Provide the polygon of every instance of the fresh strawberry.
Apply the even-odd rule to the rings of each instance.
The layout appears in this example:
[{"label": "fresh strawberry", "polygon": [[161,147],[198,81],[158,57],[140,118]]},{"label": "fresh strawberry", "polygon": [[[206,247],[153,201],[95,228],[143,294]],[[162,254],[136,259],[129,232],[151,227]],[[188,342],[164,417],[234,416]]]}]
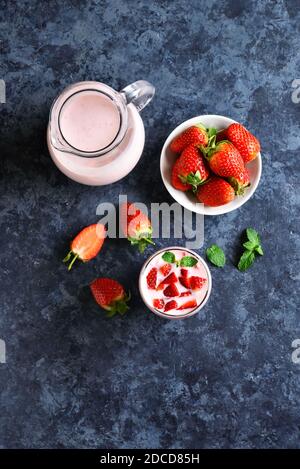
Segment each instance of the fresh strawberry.
[{"label": "fresh strawberry", "polygon": [[166,277],[170,272],[172,268],[171,264],[169,263],[164,264],[162,267],[160,267],[159,271]]},{"label": "fresh strawberry", "polygon": [[164,311],[165,312],[170,311],[168,310],[176,309],[178,305],[176,301],[174,300],[172,300],[167,303],[166,303]]},{"label": "fresh strawberry", "polygon": [[216,175],[227,178],[229,177],[240,178],[245,171],[245,167],[244,162],[239,152],[231,142],[223,141],[214,146],[210,149],[206,155],[210,168]]},{"label": "fresh strawberry", "polygon": [[173,187],[178,190],[185,192],[192,189],[192,186],[189,184],[182,182],[182,181],[179,176],[179,169],[181,166],[181,164],[180,159],[177,159],[174,165],[172,170],[171,181]]},{"label": "fresh strawberry", "polygon": [[206,280],[207,279],[196,276],[191,276],[189,280],[190,280],[190,288],[193,290],[197,290],[202,288],[206,282]]},{"label": "fresh strawberry", "polygon": [[164,308],[164,304],[165,304],[163,299],[154,299],[153,302],[153,306],[157,309],[162,309]]},{"label": "fresh strawberry", "polygon": [[159,290],[163,289],[165,285],[175,283],[179,280],[173,271],[171,274],[166,277],[166,278],[161,281],[157,288],[157,290]]},{"label": "fresh strawberry", "polygon": [[149,272],[146,277],[147,283],[149,289],[156,289],[157,275],[157,268],[153,267]]},{"label": "fresh strawberry", "polygon": [[218,206],[226,204],[230,202],[234,199],[235,195],[233,187],[229,183],[223,179],[215,176],[211,178],[203,185],[199,187],[196,195],[199,201],[203,203],[208,206]]},{"label": "fresh strawberry", "polygon": [[188,277],[189,271],[188,273],[188,269],[182,268],[181,269],[181,276],[184,277]]},{"label": "fresh strawberry", "polygon": [[209,176],[209,172],[206,166],[204,159],[199,150],[195,145],[190,145],[184,149],[176,163],[176,170],[174,174],[174,166],[173,171],[172,178],[177,178],[185,184],[187,184],[193,188],[193,190],[196,190],[197,186],[203,183]]},{"label": "fresh strawberry", "polygon": [[163,292],[166,297],[172,297],[179,296],[179,292],[176,285],[173,283],[171,283],[171,284],[167,286]]},{"label": "fresh strawberry", "polygon": [[179,276],[179,281],[185,288],[189,289],[190,287],[190,279],[186,276],[182,277],[184,276],[180,277]]},{"label": "fresh strawberry", "polygon": [[219,142],[224,140],[228,140],[227,135],[227,129],[223,129],[223,130],[218,131],[216,135],[216,141]]},{"label": "fresh strawberry", "polygon": [[120,212],[120,223],[124,234],[131,243],[133,245],[137,245],[140,252],[144,251],[148,244],[155,244],[151,238],[152,234],[152,228],[151,223],[148,217],[132,203],[125,203],[121,205]]},{"label": "fresh strawberry", "polygon": [[69,271],[76,260],[76,259],[80,259],[81,261],[86,262],[92,259],[97,256],[101,249],[106,235],[106,231],[104,226],[102,224],[98,223],[89,226],[83,229],[74,239],[71,243],[69,252],[63,260],[64,264],[70,262],[68,266]]},{"label": "fresh strawberry", "polygon": [[241,124],[237,123],[233,123],[228,127],[226,132],[227,136],[227,139],[231,141],[240,153],[245,163],[247,163],[255,159],[260,151],[260,144],[256,137],[250,132]]},{"label": "fresh strawberry", "polygon": [[234,188],[236,196],[237,195],[243,195],[246,187],[250,186],[250,179],[249,172],[247,168],[245,168],[244,172],[238,177],[230,177],[229,176],[228,181],[232,186]]},{"label": "fresh strawberry", "polygon": [[207,146],[208,142],[208,134],[206,128],[200,124],[199,125],[190,127],[184,131],[171,142],[170,147],[171,151],[176,153],[180,153],[190,144]]},{"label": "fresh strawberry", "polygon": [[191,299],[193,300],[190,300],[185,303],[176,309],[179,310],[188,309],[197,307],[197,303],[195,299]]},{"label": "fresh strawberry", "polygon": [[192,294],[191,291],[186,291],[182,292],[179,296],[182,297],[190,296]]},{"label": "fresh strawberry", "polygon": [[130,295],[127,295],[123,287],[120,283],[115,280],[108,278],[98,278],[91,283],[90,288],[95,299],[99,306],[108,311],[108,316],[113,316],[117,313],[123,315],[129,308],[127,304],[130,298]]}]

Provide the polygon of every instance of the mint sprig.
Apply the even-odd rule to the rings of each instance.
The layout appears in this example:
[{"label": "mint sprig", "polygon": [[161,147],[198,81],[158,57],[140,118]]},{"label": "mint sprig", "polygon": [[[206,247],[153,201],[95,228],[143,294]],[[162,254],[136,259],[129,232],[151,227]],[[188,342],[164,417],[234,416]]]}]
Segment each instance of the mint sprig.
[{"label": "mint sprig", "polygon": [[198,260],[194,257],[190,256],[185,256],[179,260],[176,260],[175,254],[169,251],[166,251],[162,256],[162,258],[165,262],[170,263],[176,263],[176,266],[187,267],[192,267],[197,264]]},{"label": "mint sprig", "polygon": [[259,234],[252,228],[248,228],[246,231],[247,241],[242,244],[245,249],[240,259],[238,264],[238,268],[240,271],[244,271],[251,267],[255,260],[257,254],[264,255],[263,249],[262,248]]}]

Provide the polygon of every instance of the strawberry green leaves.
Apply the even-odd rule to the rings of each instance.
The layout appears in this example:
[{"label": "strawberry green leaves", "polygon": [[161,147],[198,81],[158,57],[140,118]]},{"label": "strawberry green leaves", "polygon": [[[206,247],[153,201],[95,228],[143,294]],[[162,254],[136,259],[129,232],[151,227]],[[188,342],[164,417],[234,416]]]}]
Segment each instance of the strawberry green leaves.
[{"label": "strawberry green leaves", "polygon": [[213,244],[208,248],[206,250],[206,255],[209,261],[213,264],[218,267],[224,267],[224,266],[226,262],[226,258],[224,252],[220,247],[215,244]]},{"label": "strawberry green leaves", "polygon": [[259,234],[252,228],[246,229],[247,241],[242,244],[245,249],[240,259],[238,264],[238,268],[240,271],[244,271],[251,267],[255,260],[256,255],[258,254],[262,256],[264,253],[262,248]]},{"label": "strawberry green leaves", "polygon": [[195,257],[189,256],[185,256],[179,260],[176,260],[175,254],[169,251],[166,251],[162,256],[162,258],[165,262],[170,263],[176,263],[176,266],[187,267],[191,267],[195,266],[198,262],[198,261]]}]

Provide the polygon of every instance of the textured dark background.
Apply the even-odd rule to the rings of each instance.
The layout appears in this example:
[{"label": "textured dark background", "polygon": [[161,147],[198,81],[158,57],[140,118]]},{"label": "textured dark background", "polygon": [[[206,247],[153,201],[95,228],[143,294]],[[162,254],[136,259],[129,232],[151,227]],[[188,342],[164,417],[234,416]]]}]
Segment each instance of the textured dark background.
[{"label": "textured dark background", "polygon": [[[292,81],[300,76],[299,1],[106,1],[28,1],[8,2],[1,0],[0,42],[1,52],[0,75],[7,83],[7,103],[0,105],[1,218],[1,279],[0,338],[7,340],[7,364],[0,364],[0,447],[66,447],[103,448],[300,447],[300,366],[291,362],[291,341],[300,336],[299,263],[299,126],[300,106],[291,101]],[[212,268],[214,286],[210,302],[200,315],[185,321],[171,322],[159,319],[144,308],[137,291],[138,273],[144,258],[123,241],[108,241],[97,259],[68,273],[61,261],[70,239],[82,227],[96,220],[96,205],[103,200],[117,202],[119,193],[127,193],[131,200],[150,202],[171,201],[160,179],[159,166],[160,149],[168,133],[183,120],[202,113],[223,114],[243,122],[261,139],[263,151],[263,176],[255,195],[246,205],[231,214],[205,219],[205,247],[214,241],[225,249],[229,260],[223,271]],[[149,79],[156,87],[156,97],[143,113],[146,135],[145,153],[134,171],[122,181],[108,187],[86,187],[70,181],[55,168],[47,152],[45,134],[49,107],[54,97],[68,84],[85,79],[98,79],[118,89],[137,79]],[[117,276],[133,292],[132,309],[125,318],[106,319],[93,301],[86,286],[97,275]],[[239,253],[240,233],[249,225],[261,232],[265,254],[248,273],[240,274],[234,266]],[[158,248],[174,241],[157,241]]]}]

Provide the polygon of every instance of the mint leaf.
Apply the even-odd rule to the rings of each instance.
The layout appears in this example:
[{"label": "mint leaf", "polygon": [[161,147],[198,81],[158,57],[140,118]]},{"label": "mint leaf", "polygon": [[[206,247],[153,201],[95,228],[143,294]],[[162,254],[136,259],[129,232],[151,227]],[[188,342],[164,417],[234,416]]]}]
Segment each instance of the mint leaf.
[{"label": "mint leaf", "polygon": [[247,236],[248,240],[256,245],[260,245],[260,238],[257,232],[252,228],[247,228],[246,231]]},{"label": "mint leaf", "polygon": [[246,241],[248,242],[243,243],[243,247],[247,250],[253,251],[254,250],[259,246],[251,241]]},{"label": "mint leaf", "polygon": [[255,258],[255,254],[252,251],[246,250],[242,255],[240,259],[238,264],[238,268],[240,271],[244,271],[248,269],[253,263]]},{"label": "mint leaf", "polygon": [[261,245],[260,245],[256,247],[255,250],[259,255],[264,255],[263,249],[262,249]]},{"label": "mint leaf", "polygon": [[210,246],[212,247],[207,248],[206,251],[206,255],[209,261],[213,264],[218,267],[224,267],[226,260],[225,254],[221,248],[215,244],[214,244]]},{"label": "mint leaf", "polygon": [[162,255],[162,259],[166,262],[169,263],[174,263],[175,261],[175,256],[172,252],[167,251]]},{"label": "mint leaf", "polygon": [[183,267],[192,267],[198,263],[198,260],[196,258],[189,256],[184,256],[180,261],[180,266]]}]

